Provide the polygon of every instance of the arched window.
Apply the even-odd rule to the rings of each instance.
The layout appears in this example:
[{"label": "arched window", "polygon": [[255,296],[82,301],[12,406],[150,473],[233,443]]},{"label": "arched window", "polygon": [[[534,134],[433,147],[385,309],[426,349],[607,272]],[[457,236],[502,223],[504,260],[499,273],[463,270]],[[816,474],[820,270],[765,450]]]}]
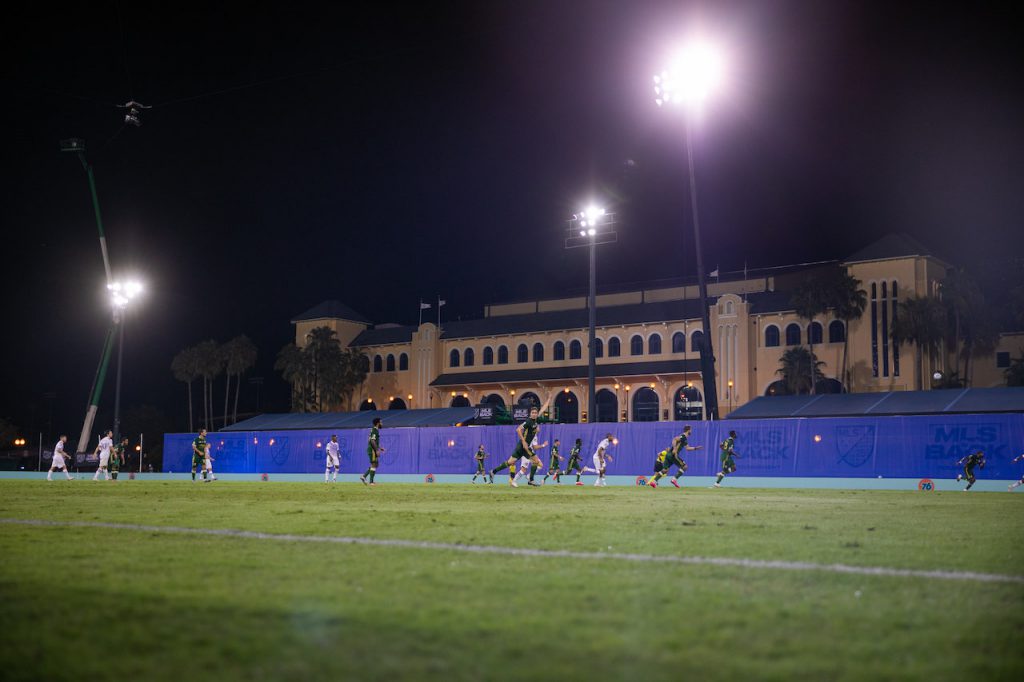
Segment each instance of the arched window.
[{"label": "arched window", "polygon": [[778,327],[774,325],[768,325],[764,331],[765,338],[764,343],[765,347],[778,347],[780,344],[780,332]]},{"label": "arched window", "polygon": [[524,344],[520,344],[517,348],[517,363],[524,363],[528,362],[529,358],[529,354],[528,347]]},{"label": "arched window", "polygon": [[494,364],[494,351],[490,346],[484,347],[482,362],[483,365],[490,365]]},{"label": "arched window", "polygon": [[539,408],[541,406],[541,402],[538,396],[532,392],[526,392],[521,394],[517,403],[519,405]]},{"label": "arched window", "polygon": [[475,351],[471,348],[466,348],[464,352],[464,366],[469,367],[475,365]]},{"label": "arched window", "polygon": [[686,349],[686,335],[682,332],[675,332],[672,337],[672,353],[685,353]]},{"label": "arched window", "polygon": [[403,399],[399,397],[395,397],[390,401],[388,409],[391,410],[403,410],[407,409],[406,403]]},{"label": "arched window", "polygon": [[386,371],[390,372],[395,371],[396,364],[395,361],[395,356],[392,354],[388,354],[386,360]]},{"label": "arched window", "polygon": [[842,343],[845,341],[846,331],[844,323],[839,320],[834,320],[829,325],[829,343]]},{"label": "arched window", "polygon": [[373,372],[379,372],[383,371],[383,361],[381,355],[375,355],[373,362]]},{"label": "arched window", "polygon": [[469,398],[461,394],[459,394],[451,399],[450,407],[469,407],[470,403]]},{"label": "arched window", "polygon": [[404,352],[399,355],[399,371],[407,371],[409,368],[409,362],[408,355]]},{"label": "arched window", "polygon": [[579,404],[574,394],[570,392],[560,391],[556,397],[553,404],[554,410],[553,416],[555,420],[561,423],[578,423],[579,419]]},{"label": "arched window", "polygon": [[579,340],[574,340],[570,342],[569,351],[570,359],[581,359],[582,351],[582,346]]},{"label": "arched window", "polygon": [[621,354],[621,349],[620,340],[616,337],[611,337],[608,341],[608,357],[619,357]]},{"label": "arched window", "polygon": [[642,422],[659,420],[659,399],[657,393],[652,389],[645,386],[634,392],[633,399],[633,421]]},{"label": "arched window", "polygon": [[494,393],[496,394],[489,394],[481,401],[483,404],[487,404],[504,409],[506,404],[504,400],[501,395]]},{"label": "arched window", "polygon": [[618,422],[618,399],[615,393],[608,389],[601,389],[595,395],[596,400],[595,415],[590,418],[592,422]]},{"label": "arched window", "polygon": [[648,340],[648,354],[656,355],[662,353],[662,337],[657,333],[650,336]]},{"label": "arched window", "polygon": [[630,351],[633,356],[643,355],[643,346],[644,348],[643,338],[639,335],[635,335],[631,338],[630,345]]},{"label": "arched window", "polygon": [[600,338],[595,338],[595,358],[599,358],[603,357],[604,353],[604,341]]},{"label": "arched window", "polygon": [[701,420],[703,412],[703,404],[701,392],[697,388],[690,386],[684,386],[677,391],[674,403],[674,420],[681,421],[694,419]]},{"label": "arched window", "polygon": [[565,359],[565,344],[561,341],[556,341],[553,347],[553,360],[560,361]]},{"label": "arched window", "polygon": [[544,362],[544,347],[542,343],[538,342],[533,345],[532,354],[534,362]]},{"label": "arched window", "polygon": [[691,351],[698,352],[700,351],[703,343],[703,332],[700,330],[696,330],[691,336]]},{"label": "arched window", "polygon": [[507,346],[501,345],[498,350],[498,364],[508,364],[509,360],[509,352]]},{"label": "arched window", "polygon": [[792,323],[786,327],[785,335],[786,345],[791,346],[800,345],[801,341],[801,330],[798,324]]},{"label": "arched window", "polygon": [[822,325],[818,322],[814,321],[809,325],[808,334],[809,343],[816,344],[821,344],[823,340],[823,332]]},{"label": "arched window", "polygon": [[449,362],[449,367],[460,367],[460,355],[458,349],[453,349],[450,351]]},{"label": "arched window", "polygon": [[359,407],[359,411],[371,411],[376,409],[375,404],[369,399],[362,401]]}]

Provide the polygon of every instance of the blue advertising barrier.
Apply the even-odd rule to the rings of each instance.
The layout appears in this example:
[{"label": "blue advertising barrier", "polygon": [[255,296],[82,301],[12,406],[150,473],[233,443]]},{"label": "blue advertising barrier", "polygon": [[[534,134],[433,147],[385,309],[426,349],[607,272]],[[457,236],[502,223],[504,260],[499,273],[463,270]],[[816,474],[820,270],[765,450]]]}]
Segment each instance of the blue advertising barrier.
[{"label": "blue advertising barrier", "polygon": [[[703,449],[684,453],[691,475],[710,476],[719,470],[719,444],[733,428],[736,432],[737,475],[759,477],[950,478],[959,470],[955,462],[969,452],[980,449],[988,456],[984,478],[1018,479],[1023,466],[1010,463],[1013,457],[1024,452],[1024,414],[835,418],[803,418],[694,422],[690,443]],[[474,452],[483,443],[488,469],[498,465],[514,450],[516,439],[514,426],[435,427],[386,429],[381,430],[382,471],[398,474],[471,474],[475,471]],[[215,432],[208,435],[216,471],[228,473],[323,473],[330,431]],[[599,441],[609,432],[619,441],[611,450],[610,475],[650,475],[657,452],[667,447],[686,423],[682,422],[616,423],[541,425],[540,442],[561,440],[560,455],[567,457],[576,438],[582,439],[582,454],[587,465]],[[341,473],[361,473],[367,466],[366,446],[369,429],[336,430],[342,454]],[[164,472],[190,471],[192,434],[166,434],[164,444]],[[546,465],[550,456],[550,445],[537,452]]]}]

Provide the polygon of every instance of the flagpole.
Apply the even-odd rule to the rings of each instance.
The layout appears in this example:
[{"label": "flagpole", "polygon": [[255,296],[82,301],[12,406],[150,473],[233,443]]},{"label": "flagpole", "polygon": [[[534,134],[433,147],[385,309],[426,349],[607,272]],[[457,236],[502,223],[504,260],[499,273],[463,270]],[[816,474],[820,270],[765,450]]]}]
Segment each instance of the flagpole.
[{"label": "flagpole", "polygon": [[422,299],[420,299],[419,306],[419,316],[418,327],[422,325],[422,314],[423,306]]}]

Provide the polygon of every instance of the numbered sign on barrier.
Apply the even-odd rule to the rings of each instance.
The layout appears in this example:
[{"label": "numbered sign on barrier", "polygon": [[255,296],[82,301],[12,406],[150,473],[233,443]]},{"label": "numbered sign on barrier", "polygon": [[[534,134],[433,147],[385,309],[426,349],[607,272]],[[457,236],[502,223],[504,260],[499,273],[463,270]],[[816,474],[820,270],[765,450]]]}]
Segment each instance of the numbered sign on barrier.
[{"label": "numbered sign on barrier", "polygon": [[928,492],[935,490],[934,482],[930,479],[925,478],[920,480],[918,484],[918,490]]},{"label": "numbered sign on barrier", "polygon": [[260,477],[262,481],[268,481],[269,479],[269,475],[266,473],[262,473]]},{"label": "numbered sign on barrier", "polygon": [[433,474],[427,474],[424,479],[425,483],[426,483],[430,484],[435,482],[435,478]]},{"label": "numbered sign on barrier", "polygon": [[648,482],[645,476],[638,476],[635,480],[635,485],[638,486],[646,486]]}]

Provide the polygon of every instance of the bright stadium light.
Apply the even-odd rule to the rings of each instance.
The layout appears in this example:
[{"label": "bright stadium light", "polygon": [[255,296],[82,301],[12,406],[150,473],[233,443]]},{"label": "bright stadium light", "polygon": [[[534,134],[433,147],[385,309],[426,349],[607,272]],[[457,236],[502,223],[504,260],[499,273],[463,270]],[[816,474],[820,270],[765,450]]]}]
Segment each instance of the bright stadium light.
[{"label": "bright stadium light", "polygon": [[721,89],[725,81],[726,69],[726,62],[723,52],[717,45],[705,40],[696,40],[683,47],[670,61],[666,68],[653,78],[657,106],[682,105],[692,109],[698,109],[713,95]]}]

